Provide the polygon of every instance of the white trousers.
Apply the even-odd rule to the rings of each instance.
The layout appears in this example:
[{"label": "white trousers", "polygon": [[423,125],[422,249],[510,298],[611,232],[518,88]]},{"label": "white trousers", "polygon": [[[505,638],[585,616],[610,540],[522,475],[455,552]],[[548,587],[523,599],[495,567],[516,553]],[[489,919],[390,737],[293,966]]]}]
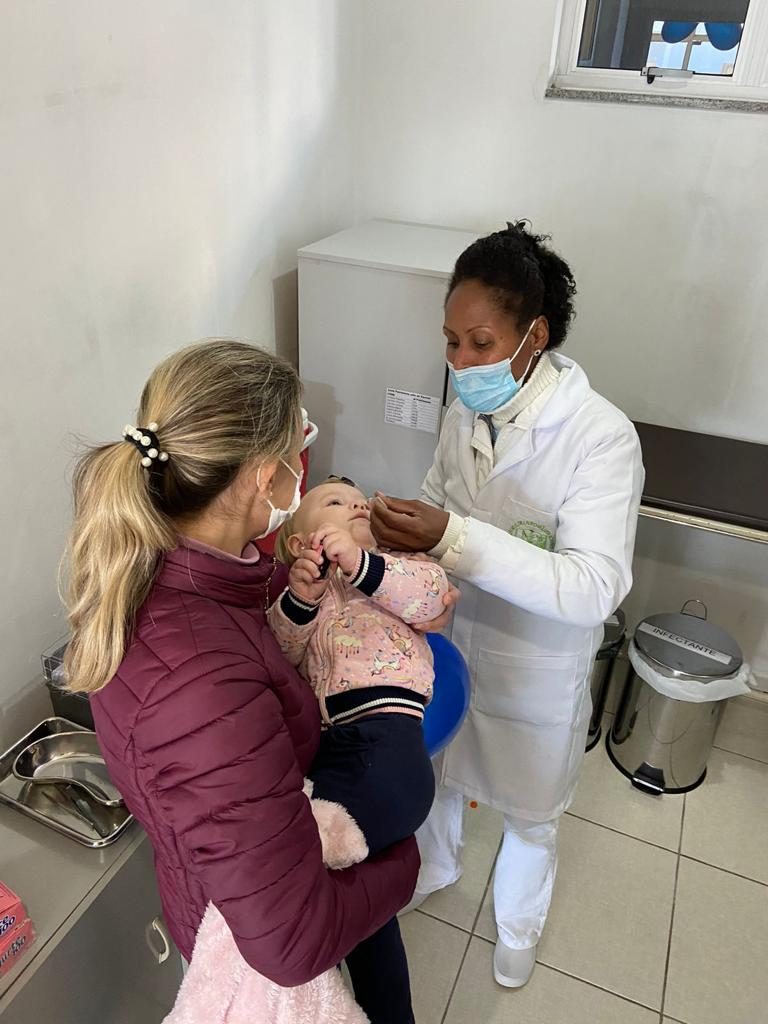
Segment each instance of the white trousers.
[{"label": "white trousers", "polygon": [[[556,841],[559,818],[544,823],[527,821],[507,816],[504,820],[503,841],[496,862],[493,893],[498,934],[503,943],[513,948],[526,948],[537,944],[543,930],[551,900],[557,865]],[[463,821],[465,797],[443,786],[439,786],[433,807],[427,820],[417,834],[422,864],[416,892],[428,894],[455,883],[462,874]]]}]

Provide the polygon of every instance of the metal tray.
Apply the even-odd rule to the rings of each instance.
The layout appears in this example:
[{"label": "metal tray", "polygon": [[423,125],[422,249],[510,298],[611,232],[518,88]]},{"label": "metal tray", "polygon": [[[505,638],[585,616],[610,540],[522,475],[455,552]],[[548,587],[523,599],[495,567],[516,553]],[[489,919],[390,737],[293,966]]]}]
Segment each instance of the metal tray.
[{"label": "metal tray", "polygon": [[94,733],[80,730],[75,730],[44,737],[30,744],[15,759],[12,771],[20,781],[46,785],[55,783],[61,787],[75,787],[105,806],[116,807],[123,803],[122,797],[110,778]]},{"label": "metal tray", "polygon": [[[26,783],[13,776],[13,765],[18,755],[31,744],[45,737],[74,732],[90,732],[78,725],[60,717],[52,717],[41,722],[0,757],[0,801],[87,847],[98,849],[109,845],[117,840],[134,818],[124,806],[107,807],[81,793],[74,800],[71,791],[54,784]],[[89,822],[87,817],[96,823],[98,828]]]}]

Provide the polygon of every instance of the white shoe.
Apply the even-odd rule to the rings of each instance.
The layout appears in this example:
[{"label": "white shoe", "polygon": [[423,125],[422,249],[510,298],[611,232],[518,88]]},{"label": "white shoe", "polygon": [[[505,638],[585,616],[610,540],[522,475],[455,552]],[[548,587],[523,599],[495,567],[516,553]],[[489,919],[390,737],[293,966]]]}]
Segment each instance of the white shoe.
[{"label": "white shoe", "polygon": [[415,891],[410,901],[399,911],[397,916],[401,917],[419,908],[423,904],[430,894],[417,891]]},{"label": "white shoe", "polygon": [[495,981],[502,986],[512,988],[522,987],[528,982],[535,967],[537,946],[519,949],[511,948],[498,939],[495,947],[493,963]]}]

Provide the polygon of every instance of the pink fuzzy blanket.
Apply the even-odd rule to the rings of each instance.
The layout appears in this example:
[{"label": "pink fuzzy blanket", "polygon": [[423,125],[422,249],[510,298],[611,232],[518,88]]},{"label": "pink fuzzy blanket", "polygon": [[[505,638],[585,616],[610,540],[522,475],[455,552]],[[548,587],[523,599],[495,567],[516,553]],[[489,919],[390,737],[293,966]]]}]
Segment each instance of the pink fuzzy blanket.
[{"label": "pink fuzzy blanket", "polygon": [[[367,1024],[368,1020],[344,982],[340,971],[333,968],[306,984],[292,988],[284,988],[260,975],[247,964],[240,954],[224,919],[215,906],[209,904],[198,932],[191,962],[173,1009],[162,1024]],[[365,859],[368,853],[367,845],[360,829],[342,805],[320,800],[311,800],[312,807],[322,839],[324,861],[331,868],[342,868]],[[305,792],[311,798],[311,783],[306,783]]]}]

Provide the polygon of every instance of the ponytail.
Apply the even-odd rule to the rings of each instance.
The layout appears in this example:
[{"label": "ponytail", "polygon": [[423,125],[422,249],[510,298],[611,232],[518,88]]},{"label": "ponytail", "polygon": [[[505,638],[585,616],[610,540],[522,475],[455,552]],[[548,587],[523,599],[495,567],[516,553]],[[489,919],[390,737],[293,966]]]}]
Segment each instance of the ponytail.
[{"label": "ponytail", "polygon": [[65,669],[69,688],[89,693],[100,689],[116,672],[124,654],[128,632],[152,585],[162,554],[176,546],[177,534],[172,522],[156,509],[149,492],[148,477],[133,446],[123,441],[93,450],[82,458],[77,467],[74,480],[75,515],[68,554],[70,573],[67,592],[70,624],[74,634],[65,654]]},{"label": "ponytail", "polygon": [[282,458],[297,443],[301,432],[300,383],[294,368],[284,360],[242,342],[221,339],[195,345],[178,352],[157,367],[144,388],[138,415],[140,425],[152,424],[169,461],[145,468],[136,446],[125,440],[93,449],[80,459],[74,474],[74,519],[67,551],[69,578],[65,590],[72,637],[64,657],[67,686],[74,691],[95,692],[116,674],[132,634],[137,613],[146,600],[165,554],[178,545],[178,524],[203,510],[229,486],[246,463]]}]

